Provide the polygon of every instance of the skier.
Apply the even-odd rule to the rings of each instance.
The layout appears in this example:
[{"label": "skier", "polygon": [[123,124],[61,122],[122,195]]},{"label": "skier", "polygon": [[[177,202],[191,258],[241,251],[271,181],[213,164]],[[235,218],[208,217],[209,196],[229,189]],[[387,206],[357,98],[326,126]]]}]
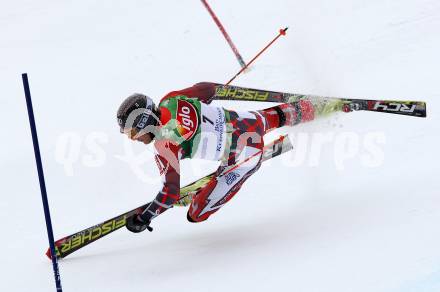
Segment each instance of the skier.
[{"label": "skier", "polygon": [[326,105],[325,111],[316,109],[317,105],[307,100],[301,100],[256,111],[239,112],[209,105],[215,93],[215,83],[203,82],[182,90],[168,93],[156,107],[151,98],[141,94],[133,94],[123,101],[117,112],[117,118],[121,133],[125,134],[131,139],[148,144],[154,141],[155,157],[164,185],[154,200],[140,213],[127,218],[126,225],[128,230],[137,233],[146,230],[153,231],[149,224],[157,216],[173,206],[180,197],[180,172],[179,161],[186,158],[199,158],[221,162],[213,178],[193,196],[187,215],[188,222],[203,222],[231,199],[239,190],[245,181],[260,168],[264,143],[263,135],[274,129],[313,120],[318,114],[342,110],[337,104]]}]

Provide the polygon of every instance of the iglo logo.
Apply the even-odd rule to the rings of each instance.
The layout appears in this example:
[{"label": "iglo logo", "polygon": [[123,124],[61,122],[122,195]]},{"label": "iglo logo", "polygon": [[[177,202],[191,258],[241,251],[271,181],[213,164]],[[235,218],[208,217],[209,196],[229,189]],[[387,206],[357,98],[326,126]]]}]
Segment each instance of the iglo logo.
[{"label": "iglo logo", "polygon": [[198,127],[199,121],[196,109],[192,104],[184,100],[178,100],[177,109],[177,120],[180,126],[178,130],[182,136],[186,140],[191,139],[196,133]]}]

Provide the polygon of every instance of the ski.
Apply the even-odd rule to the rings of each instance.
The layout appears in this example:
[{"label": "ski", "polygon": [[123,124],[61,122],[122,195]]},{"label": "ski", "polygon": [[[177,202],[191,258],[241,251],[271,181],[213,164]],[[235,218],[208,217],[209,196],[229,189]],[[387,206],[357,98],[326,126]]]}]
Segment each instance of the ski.
[{"label": "ski", "polygon": [[[92,226],[80,231],[55,241],[55,247],[57,254],[58,259],[61,259],[91,243],[125,226],[126,222],[126,219],[134,214],[142,212],[150,203],[147,203],[137,208],[105,221],[99,224]],[[49,248],[45,254],[51,259],[51,252]]]},{"label": "ski", "polygon": [[337,100],[341,102],[341,110],[346,112],[355,111],[367,111],[380,112],[403,115],[418,117],[426,117],[426,103],[421,101],[384,100],[358,99],[327,97],[311,95],[278,92],[228,85],[216,84],[215,94],[212,99],[215,100],[230,100],[251,101],[274,102],[284,103],[302,100],[309,100],[317,102],[332,100]]},{"label": "ski", "polygon": [[[55,247],[58,259],[61,259],[97,240],[102,238],[119,229],[126,225],[126,219],[134,214],[142,212],[149,204],[148,203],[115,217],[60,239],[55,242]],[[293,147],[286,134],[285,135],[263,147],[263,161],[273,158],[293,149]],[[213,177],[215,173],[211,173],[182,188],[180,192],[180,199],[173,206],[187,206],[191,201],[193,195],[199,190]],[[51,259],[51,253],[49,248],[45,254]]]}]

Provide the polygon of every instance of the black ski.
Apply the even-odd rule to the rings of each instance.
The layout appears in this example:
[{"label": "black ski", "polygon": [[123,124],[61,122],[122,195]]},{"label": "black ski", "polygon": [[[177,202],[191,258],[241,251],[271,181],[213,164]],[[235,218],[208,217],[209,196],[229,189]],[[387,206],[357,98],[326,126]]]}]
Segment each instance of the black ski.
[{"label": "black ski", "polygon": [[279,92],[226,85],[220,84],[216,84],[216,91],[213,100],[231,100],[252,101],[275,102],[283,103],[296,101],[305,99],[317,102],[329,100],[337,100],[341,101],[342,106],[341,110],[347,112],[356,110],[379,112],[419,117],[426,117],[426,103],[421,101],[382,100],[359,99],[341,98],[326,97],[311,95]]}]

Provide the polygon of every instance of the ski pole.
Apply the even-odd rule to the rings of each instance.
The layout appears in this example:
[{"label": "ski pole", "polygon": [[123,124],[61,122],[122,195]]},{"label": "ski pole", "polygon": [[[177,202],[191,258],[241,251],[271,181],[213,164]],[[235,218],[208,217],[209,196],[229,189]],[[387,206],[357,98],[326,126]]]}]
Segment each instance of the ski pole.
[{"label": "ski pole", "polygon": [[224,85],[228,85],[237,77],[254,62],[264,51],[268,48],[281,36],[287,35],[286,34],[287,29],[288,31],[288,27],[279,30],[279,34],[267,45],[248,63],[247,63],[245,67],[244,67],[234,76]]},{"label": "ski pole", "polygon": [[28,77],[26,73],[22,73],[22,78],[26,101],[31,132],[38,175],[42,200],[46,223],[48,239],[49,240],[50,250],[55,256],[51,258],[52,260],[53,269],[55,280],[56,287],[56,291],[62,292],[62,288],[60,274],[59,270],[58,261],[55,251],[55,246],[53,233],[53,229],[51,219],[46,187],[44,177],[43,167],[41,157],[37,133],[35,120],[32,103]]},{"label": "ski pole", "polygon": [[234,44],[232,40],[220,21],[214,12],[209,5],[206,0],[201,0],[208,12],[209,13],[219,29],[228,43],[235,55],[237,60],[242,68],[246,66],[246,64],[244,61],[237,48]]}]

